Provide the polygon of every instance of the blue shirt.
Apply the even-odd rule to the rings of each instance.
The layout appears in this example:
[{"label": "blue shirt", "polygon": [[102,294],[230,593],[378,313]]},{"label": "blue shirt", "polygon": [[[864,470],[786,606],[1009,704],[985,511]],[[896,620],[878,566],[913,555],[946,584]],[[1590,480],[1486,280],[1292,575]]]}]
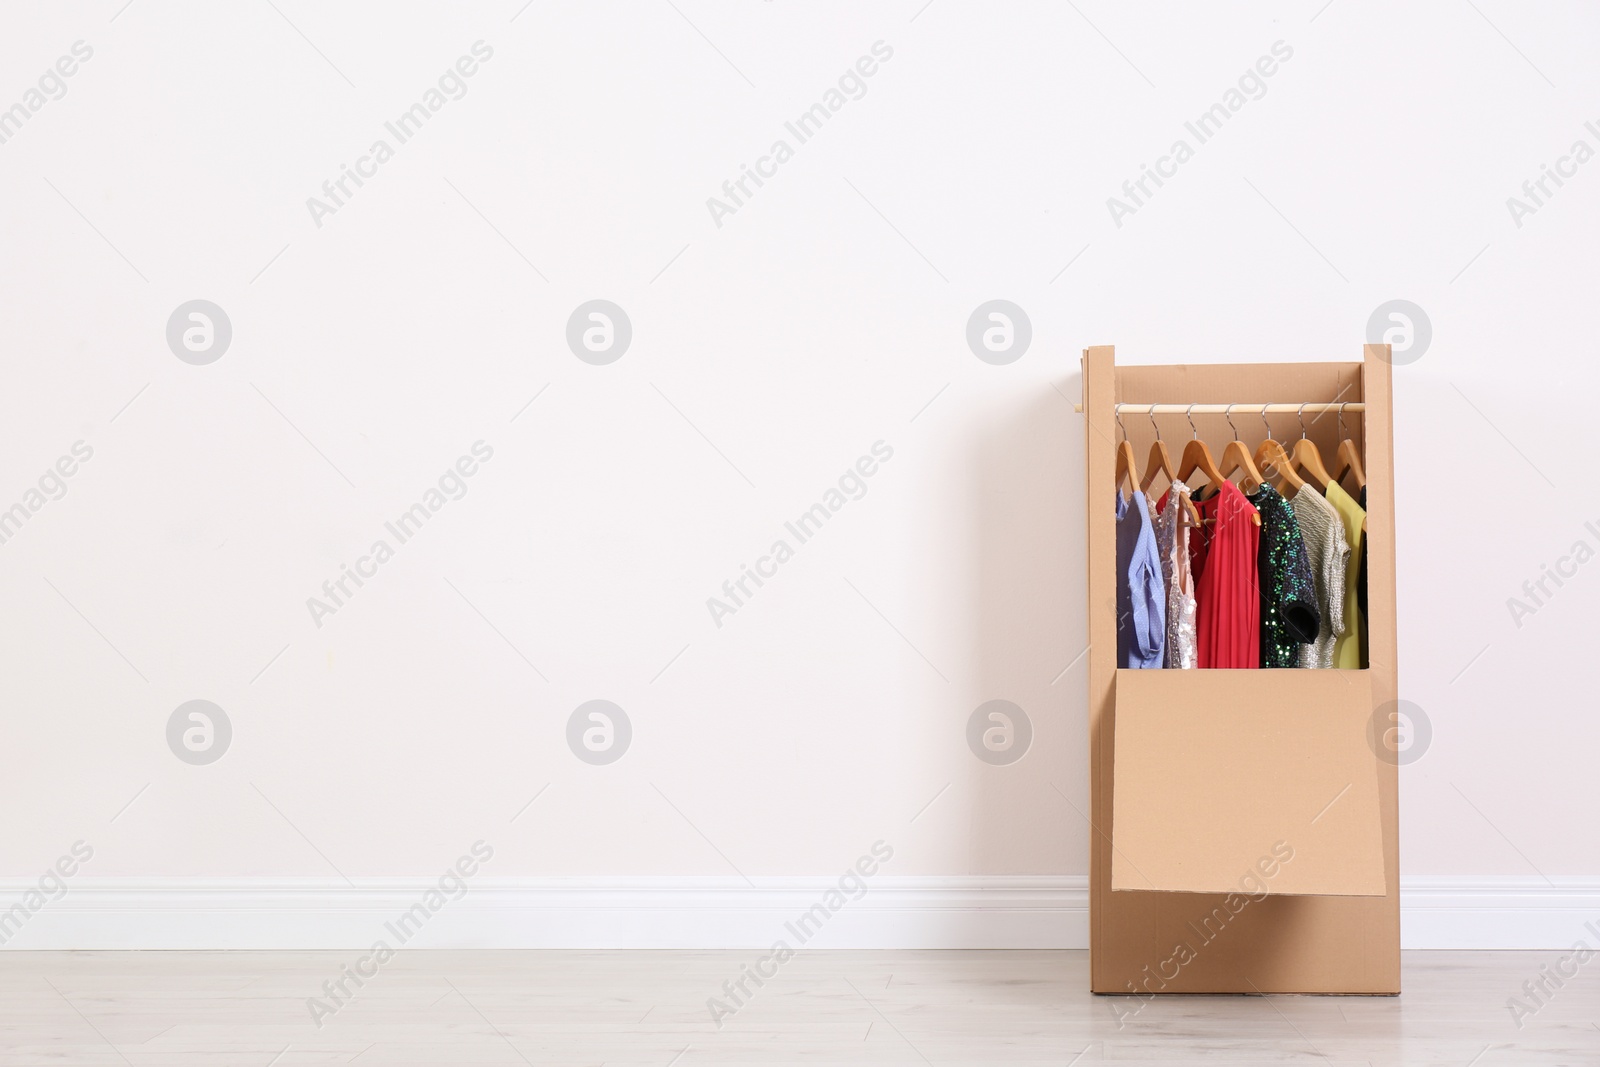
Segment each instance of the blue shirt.
[{"label": "blue shirt", "polygon": [[1165,637],[1165,592],[1158,548],[1144,494],[1135,488],[1131,500],[1125,500],[1119,490],[1116,495],[1117,515],[1117,614],[1118,666],[1124,668],[1162,668]]}]

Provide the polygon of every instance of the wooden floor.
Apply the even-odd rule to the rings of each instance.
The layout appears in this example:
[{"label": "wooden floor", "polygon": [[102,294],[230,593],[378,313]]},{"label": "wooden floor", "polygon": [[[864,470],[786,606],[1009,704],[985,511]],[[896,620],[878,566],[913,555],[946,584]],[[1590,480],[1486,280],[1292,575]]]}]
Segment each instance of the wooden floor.
[{"label": "wooden floor", "polygon": [[[360,958],[356,952],[0,952],[0,1064],[298,1067],[309,1064],[424,1065],[598,1064],[691,1067],[702,1064],[1129,1064],[1152,1065],[1307,1063],[1325,1065],[1447,1064],[1480,1067],[1600,1064],[1600,956],[1593,960],[1519,1027],[1506,1004],[1561,955],[1555,952],[1407,952],[1402,997],[1165,997],[1147,1001],[1089,995],[1084,952],[818,952],[796,955],[739,1004],[721,986],[761,958],[759,952],[412,952],[397,955],[337,1005],[321,988]],[[734,1011],[716,1025],[706,1003],[714,996]],[[307,1002],[313,996],[334,1011],[316,1025]]]}]

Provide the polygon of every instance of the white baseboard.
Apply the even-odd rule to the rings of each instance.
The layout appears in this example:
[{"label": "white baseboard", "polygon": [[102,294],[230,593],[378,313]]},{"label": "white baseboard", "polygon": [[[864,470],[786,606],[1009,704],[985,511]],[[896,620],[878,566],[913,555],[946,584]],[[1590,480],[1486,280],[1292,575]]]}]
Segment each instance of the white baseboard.
[{"label": "white baseboard", "polygon": [[[832,878],[612,878],[472,879],[468,892],[404,930],[393,926],[433,885],[413,878],[363,880],[354,888],[330,879],[72,879],[67,892],[19,921],[8,909],[32,885],[14,880],[0,881],[0,933],[6,949],[365,949],[377,940],[426,948],[766,948],[780,938],[797,947],[834,949],[1047,949],[1088,947],[1088,899],[1084,876],[880,877],[871,878],[869,892],[803,927],[799,920],[836,887]],[[1584,923],[1600,924],[1600,879],[1454,878],[1412,877],[1402,880],[1402,939],[1405,948],[1490,949],[1570,947],[1580,936],[1600,945]]]},{"label": "white baseboard", "polygon": [[1592,947],[1600,946],[1600,937],[1585,928],[1591,922],[1600,930],[1600,878],[1559,877],[1552,879],[1517,877],[1412,876],[1402,878],[1402,947],[1409,948],[1532,949],[1569,948],[1581,937]]}]

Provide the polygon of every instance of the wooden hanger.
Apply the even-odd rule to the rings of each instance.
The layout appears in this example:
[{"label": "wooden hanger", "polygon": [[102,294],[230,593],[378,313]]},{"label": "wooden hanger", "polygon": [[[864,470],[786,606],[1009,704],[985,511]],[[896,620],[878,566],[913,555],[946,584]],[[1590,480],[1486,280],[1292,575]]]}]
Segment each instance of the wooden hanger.
[{"label": "wooden hanger", "polygon": [[1185,445],[1177,479],[1188,484],[1195,470],[1201,470],[1211,487],[1219,487],[1225,479],[1218,469],[1207,445],[1198,438],[1198,433],[1192,421],[1192,416],[1186,411],[1194,437]]},{"label": "wooden hanger", "polygon": [[1125,481],[1128,487],[1127,499],[1131,499],[1132,492],[1140,488],[1135,479],[1137,468],[1137,460],[1131,445],[1127,439],[1121,420],[1121,403],[1114,408],[1117,427],[1123,431],[1123,436],[1116,449],[1116,460],[1115,483],[1120,495]]},{"label": "wooden hanger", "polygon": [[1358,450],[1352,438],[1347,435],[1343,419],[1345,404],[1341,402],[1338,413],[1339,433],[1341,440],[1336,456],[1336,472],[1333,480],[1341,482],[1348,473],[1354,476],[1358,489],[1365,486],[1366,481]]},{"label": "wooden hanger", "polygon": [[[1161,437],[1159,427],[1152,411],[1149,416],[1156,435],[1150,451],[1145,475],[1140,485],[1147,497],[1156,475],[1160,473],[1166,476],[1170,494],[1172,484],[1180,481],[1173,466],[1169,450]],[[1182,498],[1187,510],[1181,518],[1185,525],[1196,526],[1201,524],[1202,520],[1197,508],[1186,493]]]},{"label": "wooden hanger", "polygon": [[1264,409],[1261,417],[1266,428],[1266,439],[1258,448],[1255,454],[1255,462],[1262,472],[1269,475],[1275,474],[1279,476],[1280,480],[1277,486],[1281,492],[1285,486],[1298,490],[1304,486],[1304,481],[1295,473],[1293,462],[1281,443],[1273,438],[1271,428]]},{"label": "wooden hanger", "polygon": [[1152,412],[1149,416],[1155,433],[1155,439],[1151,446],[1144,476],[1140,486],[1147,496],[1157,474],[1164,474],[1169,484],[1177,480],[1174,466],[1170,454],[1164,441],[1161,436],[1159,427]]},{"label": "wooden hanger", "polygon": [[1295,444],[1292,455],[1293,463],[1302,469],[1325,495],[1328,483],[1333,481],[1322,462],[1319,451],[1316,446],[1306,435],[1303,419],[1303,403],[1298,414],[1303,436]]},{"label": "wooden hanger", "polygon": [[1234,404],[1229,404],[1225,412],[1230,428],[1234,433],[1234,438],[1225,448],[1220,465],[1221,472],[1228,477],[1236,471],[1241,471],[1243,486],[1246,492],[1254,492],[1264,481],[1249,452],[1238,437],[1236,429],[1231,420],[1231,408]]},{"label": "wooden hanger", "polygon": [[1124,482],[1126,482],[1127,492],[1123,494],[1125,499],[1131,499],[1132,492],[1140,487],[1133,476],[1137,468],[1137,461],[1131,445],[1125,440],[1119,443],[1117,450],[1116,477],[1116,484],[1120,494],[1123,490]]}]

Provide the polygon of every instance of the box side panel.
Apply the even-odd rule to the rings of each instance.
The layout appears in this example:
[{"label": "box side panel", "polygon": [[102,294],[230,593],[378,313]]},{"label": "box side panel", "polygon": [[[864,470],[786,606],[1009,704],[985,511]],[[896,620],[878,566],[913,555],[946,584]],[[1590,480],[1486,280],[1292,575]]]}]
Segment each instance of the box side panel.
[{"label": "box side panel", "polygon": [[[1368,616],[1369,659],[1375,712],[1398,700],[1397,613],[1395,559],[1395,516],[1391,356],[1388,345],[1366,345],[1361,373],[1368,408],[1365,419],[1365,462],[1367,477]],[[1389,758],[1378,763],[1380,807],[1385,834],[1385,857],[1388,907],[1383,917],[1381,937],[1372,952],[1381,959],[1387,982],[1398,992],[1400,975],[1399,846],[1398,821],[1398,761]]]},{"label": "box side panel", "polygon": [[[1114,359],[1110,346],[1086,349],[1083,362],[1085,432],[1088,593],[1088,706],[1090,770],[1090,886],[1109,888],[1111,855],[1110,846],[1112,740],[1110,722],[1116,663],[1114,566],[1115,562],[1114,489]],[[1090,891],[1091,985],[1095,990],[1114,980],[1116,972],[1103,929],[1108,892]]]}]

